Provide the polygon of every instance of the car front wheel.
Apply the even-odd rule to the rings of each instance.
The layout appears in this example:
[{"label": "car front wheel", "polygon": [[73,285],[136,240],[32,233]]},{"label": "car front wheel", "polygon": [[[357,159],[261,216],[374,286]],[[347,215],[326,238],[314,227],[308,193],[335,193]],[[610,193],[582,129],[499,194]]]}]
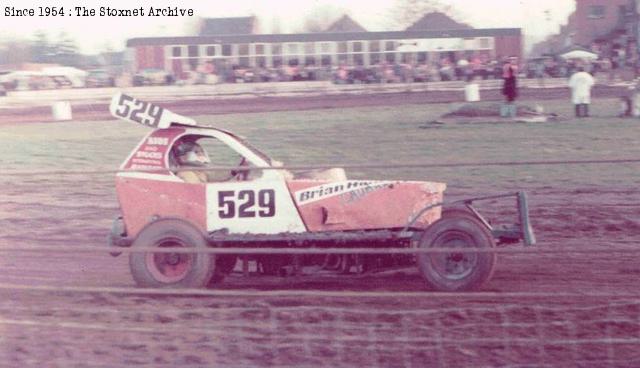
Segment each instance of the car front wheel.
[{"label": "car front wheel", "polygon": [[[215,255],[206,253],[156,252],[132,252],[130,256],[130,270],[137,285],[142,287],[165,288],[198,288],[205,287],[211,279],[215,270]],[[132,244],[132,248],[148,247],[162,249],[207,249],[207,243],[202,233],[191,225],[183,221],[174,219],[162,219],[147,225],[140,233]]]}]

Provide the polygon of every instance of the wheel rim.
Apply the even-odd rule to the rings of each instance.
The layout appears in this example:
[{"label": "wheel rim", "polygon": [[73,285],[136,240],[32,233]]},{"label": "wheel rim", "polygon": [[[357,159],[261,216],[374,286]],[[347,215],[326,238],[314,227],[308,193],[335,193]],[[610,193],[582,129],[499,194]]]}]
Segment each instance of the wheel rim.
[{"label": "wheel rim", "polygon": [[[433,269],[442,277],[448,280],[455,281],[463,279],[472,274],[478,262],[478,253],[453,252],[451,253],[435,253],[430,256]],[[456,231],[449,231],[437,237],[431,246],[441,248],[451,248],[468,249],[476,247],[473,237],[464,232]]]},{"label": "wheel rim", "polygon": [[[173,283],[178,282],[184,279],[192,268],[194,260],[194,255],[183,253],[146,253],[145,258],[146,267],[154,278],[158,281],[164,283]],[[163,240],[163,241],[156,245],[159,248],[185,248],[188,246],[178,239]]]}]

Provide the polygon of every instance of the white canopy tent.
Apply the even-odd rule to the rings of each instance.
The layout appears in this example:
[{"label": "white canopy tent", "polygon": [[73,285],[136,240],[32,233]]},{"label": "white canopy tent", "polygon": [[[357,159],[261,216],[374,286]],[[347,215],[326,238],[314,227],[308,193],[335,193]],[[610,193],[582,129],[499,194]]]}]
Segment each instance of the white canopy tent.
[{"label": "white canopy tent", "polygon": [[588,51],[582,50],[573,50],[560,55],[562,58],[566,60],[571,59],[594,60],[598,59],[598,55],[594,53]]}]

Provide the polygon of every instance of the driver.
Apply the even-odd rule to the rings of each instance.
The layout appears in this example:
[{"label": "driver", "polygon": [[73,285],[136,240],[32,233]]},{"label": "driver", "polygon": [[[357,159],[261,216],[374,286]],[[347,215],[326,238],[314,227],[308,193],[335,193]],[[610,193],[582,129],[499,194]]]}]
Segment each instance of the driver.
[{"label": "driver", "polygon": [[[176,160],[181,169],[188,168],[202,168],[211,162],[206,152],[198,143],[191,141],[184,141],[177,144],[173,149]],[[204,171],[194,170],[180,170],[175,174],[187,183],[206,183],[208,180],[208,176]]]}]

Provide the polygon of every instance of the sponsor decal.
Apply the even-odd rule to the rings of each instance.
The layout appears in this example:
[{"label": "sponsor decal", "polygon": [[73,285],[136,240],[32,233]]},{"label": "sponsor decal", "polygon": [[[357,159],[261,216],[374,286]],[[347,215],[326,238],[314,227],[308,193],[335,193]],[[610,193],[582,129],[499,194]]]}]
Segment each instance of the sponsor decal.
[{"label": "sponsor decal", "polygon": [[392,188],[393,184],[389,182],[384,182],[382,183],[375,183],[371,185],[364,186],[343,194],[341,194],[341,197],[344,202],[349,203],[359,200],[365,196],[369,193],[380,189],[387,188]]},{"label": "sponsor decal", "polygon": [[176,133],[165,130],[158,130],[152,134],[154,135],[148,136],[132,155],[126,167],[126,168],[136,170],[156,170],[165,168],[165,159],[169,149],[172,135]]},{"label": "sponsor decal", "polygon": [[303,205],[336,196],[340,196],[345,202],[351,202],[360,199],[370,192],[385,188],[389,188],[393,186],[393,182],[389,181],[361,181],[351,180],[353,181],[334,182],[312,187],[295,192],[294,196],[297,204]]}]

